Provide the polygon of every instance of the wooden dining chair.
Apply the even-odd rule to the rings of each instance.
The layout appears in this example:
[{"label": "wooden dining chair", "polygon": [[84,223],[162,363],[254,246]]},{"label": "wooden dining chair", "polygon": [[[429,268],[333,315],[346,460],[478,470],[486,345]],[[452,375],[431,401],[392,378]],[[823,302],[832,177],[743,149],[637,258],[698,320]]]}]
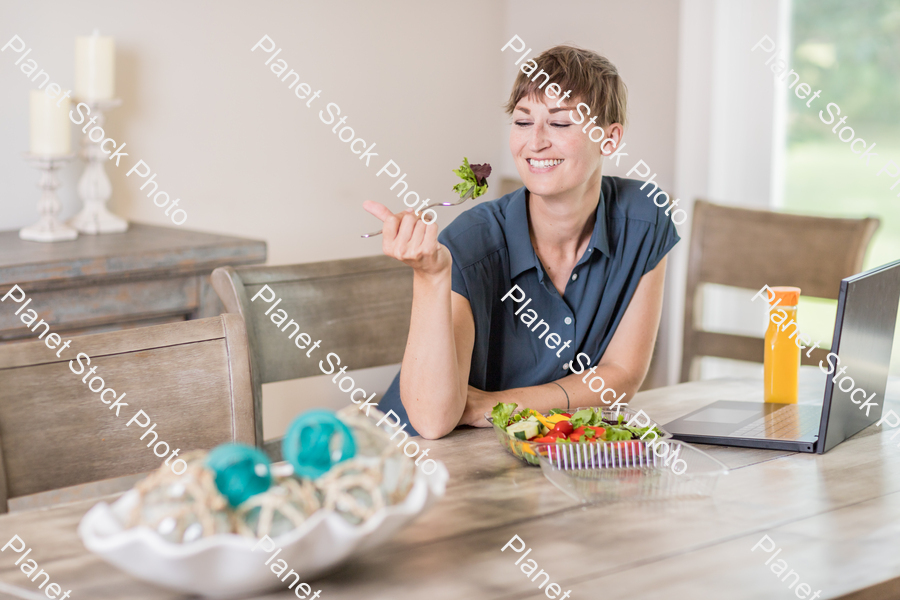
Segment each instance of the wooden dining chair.
[{"label": "wooden dining chair", "polygon": [[[282,266],[221,267],[212,272],[212,284],[229,313],[239,314],[244,320],[249,341],[252,387],[256,424],[256,436],[262,447],[262,384],[322,375],[318,362],[332,352],[340,356],[341,364],[357,369],[401,363],[406,345],[412,302],[412,269],[388,256],[377,256]],[[282,309],[299,327],[299,331],[321,341],[317,359],[307,358],[291,338],[299,332],[288,322],[279,327],[271,319]],[[263,302],[273,294],[266,292],[256,300],[251,299],[266,285],[280,301]],[[277,440],[264,445],[268,452],[277,452]]]},{"label": "wooden dining chair", "polygon": [[[162,441],[181,455],[194,449],[208,449],[230,440],[255,445],[255,427],[249,371],[248,343],[244,326],[239,316],[226,314],[219,317],[74,337],[65,350],[51,350],[44,340],[0,346],[0,512],[8,511],[7,499],[155,470],[165,461],[153,453],[163,451]],[[140,415],[131,425],[125,426],[141,409],[149,420]],[[113,407],[116,397],[126,406]]]},{"label": "wooden dining chair", "polygon": [[[753,210],[718,205],[698,199],[694,204],[685,298],[681,383],[698,377],[700,357],[707,356],[762,363],[764,356],[764,339],[747,336],[699,330],[695,318],[702,314],[701,285],[707,283],[750,289],[756,292],[764,286],[793,286],[801,288],[803,296],[837,300],[841,279],[860,272],[867,247],[880,222],[877,218],[846,219],[795,215],[761,210]],[[829,349],[817,348],[807,358],[805,350],[801,356],[802,364],[815,365],[826,357]]]},{"label": "wooden dining chair", "polygon": [[499,180],[497,188],[497,193],[492,197],[498,198],[513,192],[521,188],[524,184],[520,179],[512,177],[504,177]]}]

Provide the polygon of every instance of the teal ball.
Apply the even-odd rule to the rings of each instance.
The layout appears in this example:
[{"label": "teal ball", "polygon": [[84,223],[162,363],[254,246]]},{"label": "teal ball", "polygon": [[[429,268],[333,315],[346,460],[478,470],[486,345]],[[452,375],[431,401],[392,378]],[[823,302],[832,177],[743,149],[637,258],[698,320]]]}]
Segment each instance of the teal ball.
[{"label": "teal ball", "polygon": [[320,409],[306,412],[295,419],[290,426],[284,437],[282,446],[283,458],[292,465],[297,476],[314,479],[324,474],[336,464],[349,459],[356,455],[356,446],[351,430],[330,411]]},{"label": "teal ball", "polygon": [[207,455],[206,466],[214,472],[216,485],[219,491],[228,501],[232,507],[236,507],[252,496],[262,493],[268,490],[272,483],[272,479],[269,459],[263,452],[256,448],[242,444],[225,444],[216,447]]}]

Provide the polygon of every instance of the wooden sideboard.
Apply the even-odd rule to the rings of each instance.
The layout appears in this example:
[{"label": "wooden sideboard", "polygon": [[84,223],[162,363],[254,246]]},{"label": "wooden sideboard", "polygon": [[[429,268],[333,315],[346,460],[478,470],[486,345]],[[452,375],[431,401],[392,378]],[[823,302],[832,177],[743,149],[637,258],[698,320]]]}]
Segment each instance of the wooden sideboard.
[{"label": "wooden sideboard", "polygon": [[[224,310],[208,279],[212,270],[220,266],[265,263],[267,248],[263,241],[196,232],[177,228],[131,223],[128,232],[102,235],[81,235],[74,241],[50,243],[31,242],[19,239],[17,230],[0,232],[0,298],[16,284],[33,299],[30,306],[60,334],[79,334],[216,316]],[[14,313],[16,309],[9,299],[0,305],[0,343],[31,339],[33,335]]]}]

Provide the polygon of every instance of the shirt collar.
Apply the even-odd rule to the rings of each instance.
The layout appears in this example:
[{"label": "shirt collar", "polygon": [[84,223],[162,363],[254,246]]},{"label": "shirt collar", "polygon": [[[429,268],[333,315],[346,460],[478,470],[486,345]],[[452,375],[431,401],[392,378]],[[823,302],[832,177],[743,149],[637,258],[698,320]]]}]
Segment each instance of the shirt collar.
[{"label": "shirt collar", "polygon": [[[530,240],[528,221],[525,186],[514,192],[508,208],[506,222],[507,245],[510,263],[510,278],[513,279],[523,272],[533,267],[537,269],[542,280],[543,271]],[[601,187],[594,228],[589,244],[589,248],[594,248],[610,257],[604,193]],[[585,262],[591,253],[586,253],[578,263]]]}]

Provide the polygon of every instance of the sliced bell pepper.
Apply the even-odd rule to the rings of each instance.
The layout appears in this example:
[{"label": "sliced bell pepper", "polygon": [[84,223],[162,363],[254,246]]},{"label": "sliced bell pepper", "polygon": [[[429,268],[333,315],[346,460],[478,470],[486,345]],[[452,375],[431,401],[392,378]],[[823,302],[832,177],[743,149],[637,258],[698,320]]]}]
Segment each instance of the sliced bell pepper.
[{"label": "sliced bell pepper", "polygon": [[528,441],[539,443],[555,443],[557,436],[551,436],[548,434],[547,436],[543,436],[534,438]]},{"label": "sliced bell pepper", "polygon": [[[605,428],[594,426],[583,425],[575,429],[568,437],[569,440],[575,441],[579,441],[583,438],[586,440],[602,440],[605,433]],[[588,430],[593,431],[593,435],[585,437],[584,433]]]},{"label": "sliced bell pepper", "polygon": [[555,422],[551,422],[548,418],[538,413],[534,413],[538,421],[545,427],[549,430],[553,429]]}]

